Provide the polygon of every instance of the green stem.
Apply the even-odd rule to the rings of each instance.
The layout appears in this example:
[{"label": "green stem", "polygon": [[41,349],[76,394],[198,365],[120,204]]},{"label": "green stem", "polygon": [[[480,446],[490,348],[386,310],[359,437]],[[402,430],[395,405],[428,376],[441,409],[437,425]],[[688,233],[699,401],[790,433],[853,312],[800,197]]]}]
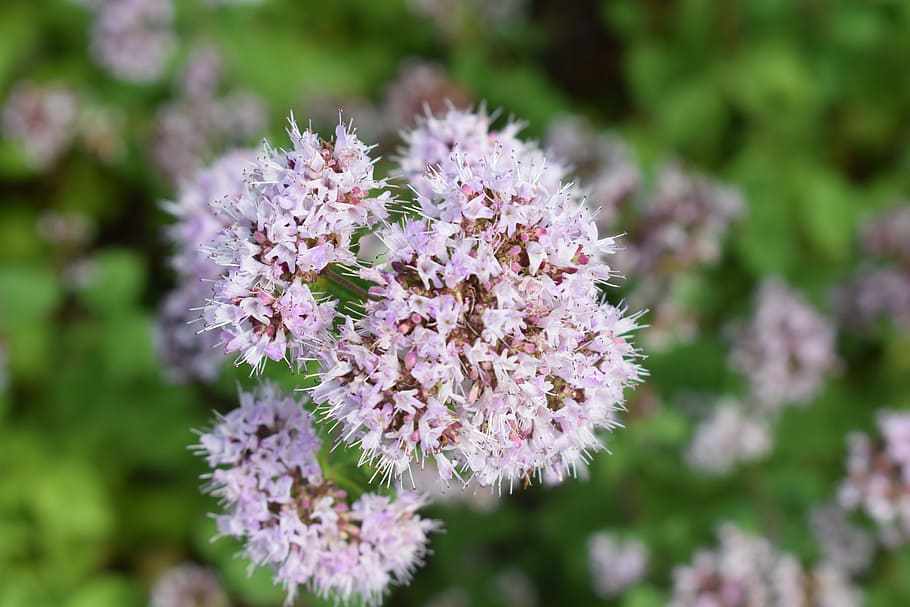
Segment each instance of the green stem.
[{"label": "green stem", "polygon": [[370,298],[368,291],[347,278],[341,275],[331,268],[326,267],[322,272],[321,275],[329,281],[346,290],[353,293],[363,300],[366,300]]}]

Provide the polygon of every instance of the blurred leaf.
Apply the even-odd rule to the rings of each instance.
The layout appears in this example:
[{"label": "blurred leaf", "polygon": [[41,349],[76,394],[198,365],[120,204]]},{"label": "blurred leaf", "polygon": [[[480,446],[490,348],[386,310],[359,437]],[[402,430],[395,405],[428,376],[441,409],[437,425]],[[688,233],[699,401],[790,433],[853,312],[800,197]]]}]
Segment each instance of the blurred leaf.
[{"label": "blurred leaf", "polygon": [[99,254],[90,260],[88,285],[80,291],[80,295],[88,307],[100,315],[105,316],[123,313],[130,309],[139,299],[145,286],[145,272],[142,261],[133,251],[110,249]]}]

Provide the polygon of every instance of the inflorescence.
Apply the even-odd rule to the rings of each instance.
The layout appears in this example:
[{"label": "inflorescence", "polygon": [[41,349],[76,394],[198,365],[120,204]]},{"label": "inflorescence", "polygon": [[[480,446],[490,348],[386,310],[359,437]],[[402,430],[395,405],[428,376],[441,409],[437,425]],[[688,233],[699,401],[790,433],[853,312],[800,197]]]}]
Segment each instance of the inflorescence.
[{"label": "inflorescence", "polygon": [[317,456],[321,446],[310,416],[295,399],[282,395],[274,385],[264,383],[255,393],[240,393],[241,406],[218,420],[212,431],[202,435],[198,448],[213,469],[208,490],[222,501],[225,512],[216,518],[220,534],[244,539],[246,554],[254,564],[274,567],[278,581],[286,587],[290,605],[299,586],[306,586],[321,596],[348,600],[356,596],[368,604],[377,604],[390,584],[406,582],[426,553],[428,536],[439,525],[416,514],[425,501],[417,494],[403,493],[394,498],[368,492],[355,500],[324,475]]},{"label": "inflorescence", "polygon": [[[331,140],[290,120],[288,150],[264,146],[258,155],[239,151],[183,182],[178,200],[167,207],[179,219],[171,233],[180,285],[165,307],[164,350],[184,378],[213,380],[221,355],[210,348],[217,345],[258,374],[269,361],[283,361],[293,369],[312,372],[312,404],[334,431],[336,445],[360,450],[360,463],[386,482],[388,495],[367,492],[353,501],[317,456],[322,446],[305,403],[283,395],[270,383],[241,396],[241,405],[201,438],[199,449],[213,469],[208,488],[225,506],[217,520],[221,534],[240,538],[252,563],[271,567],[291,600],[301,585],[322,596],[377,603],[391,584],[405,582],[426,553],[428,536],[439,525],[416,514],[427,498],[410,491],[419,477],[491,494],[539,480],[549,484],[586,472],[590,454],[604,447],[598,432],[617,427],[626,389],[641,381],[640,354],[630,340],[639,316],[607,302],[604,294],[615,274],[606,261],[617,248],[613,238],[602,238],[581,191],[563,180],[567,170],[532,143],[518,138],[521,125],[510,122],[497,131],[486,111],[464,111],[451,106],[440,116],[427,112],[408,133],[394,175],[408,184],[393,197],[393,182],[375,177],[372,150],[340,119]],[[367,234],[386,250],[364,257],[358,243]],[[188,309],[202,317],[195,342],[187,331]],[[205,96],[210,79],[204,69],[197,79]]]},{"label": "inflorescence", "polygon": [[[513,132],[489,133],[485,122],[453,110],[441,119],[430,118],[411,135],[403,166],[414,167],[422,154],[428,169],[413,182],[422,216],[388,226],[378,234],[390,249],[386,263],[361,271],[361,277],[374,283],[363,319],[347,319],[333,347],[321,354],[322,381],[313,392],[314,400],[326,407],[326,415],[340,424],[343,442],[363,448],[363,461],[372,462],[385,477],[402,477],[413,463],[432,457],[443,481],[466,473],[484,485],[525,481],[548,470],[573,471],[585,461],[586,453],[602,447],[595,431],[613,427],[624,389],[639,380],[640,372],[629,336],[636,327],[635,317],[602,301],[599,285],[612,277],[603,257],[613,251],[613,239],[599,239],[590,213],[578,202],[574,188],[562,185],[538,149],[514,138]],[[468,133],[464,150],[454,133]],[[450,147],[448,158],[436,153]]]}]

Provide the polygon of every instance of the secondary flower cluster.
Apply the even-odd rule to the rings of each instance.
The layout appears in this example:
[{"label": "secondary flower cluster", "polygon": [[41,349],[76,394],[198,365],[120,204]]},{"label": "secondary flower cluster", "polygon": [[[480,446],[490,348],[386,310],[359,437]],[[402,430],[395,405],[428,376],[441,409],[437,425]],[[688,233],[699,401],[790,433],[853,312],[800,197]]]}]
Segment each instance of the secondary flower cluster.
[{"label": "secondary flower cluster", "polygon": [[663,168],[657,178],[654,192],[645,201],[641,210],[641,217],[637,219],[629,238],[630,243],[622,258],[622,269],[631,274],[646,276],[658,273],[670,273],[717,261],[720,256],[722,241],[732,222],[743,213],[744,203],[737,190],[712,182],[707,178],[685,172],[679,165],[671,164]]},{"label": "secondary flower cluster", "polygon": [[198,448],[213,469],[209,491],[222,500],[225,512],[216,518],[220,533],[244,540],[246,554],[254,564],[274,567],[278,581],[288,590],[287,605],[292,603],[299,586],[305,586],[321,596],[345,600],[357,598],[368,604],[377,604],[390,584],[406,582],[425,554],[428,536],[438,525],[415,514],[424,502],[415,494],[403,493],[394,498],[368,492],[355,500],[324,476],[317,457],[321,445],[310,416],[295,399],[282,395],[274,385],[264,384],[253,393],[240,393],[241,406],[218,420],[213,430],[201,436]]},{"label": "secondary flower cluster", "polygon": [[719,475],[729,473],[737,464],[753,461],[766,455],[772,447],[772,439],[769,421],[763,417],[755,415],[747,406],[733,399],[723,399],[715,408],[711,415],[698,425],[687,454],[687,461],[692,468],[708,474]]},{"label": "secondary flower cluster", "polygon": [[863,329],[872,326],[880,320],[887,320],[904,329],[910,328],[910,243],[910,206],[905,203],[889,210],[870,220],[863,228],[861,236],[864,253],[875,261],[868,260],[848,283],[837,290],[835,296],[842,318],[848,326]]},{"label": "secondary flower cluster", "polygon": [[910,267],[910,206],[905,204],[893,208],[872,219],[864,226],[862,237],[864,247],[867,253],[885,259],[891,259],[905,267]]},{"label": "secondary flower cluster", "polygon": [[615,410],[623,401],[623,390],[640,378],[634,349],[627,337],[637,324],[620,309],[602,302],[598,284],[611,278],[610,269],[600,259],[614,249],[612,239],[599,240],[589,212],[579,204],[575,189],[559,184],[560,167],[551,167],[537,148],[514,138],[515,128],[490,133],[485,117],[451,110],[444,118],[430,118],[412,134],[402,164],[406,174],[421,164],[431,169],[411,179],[423,217],[387,227],[379,234],[390,250],[385,264],[360,271],[362,277],[375,283],[362,320],[347,320],[335,345],[322,354],[323,380],[314,390],[314,401],[324,405],[328,417],[339,422],[343,442],[363,448],[363,460],[372,462],[385,477],[401,477],[413,462],[432,457],[443,481],[467,472],[482,485],[523,482],[548,470],[573,473],[588,451],[602,447],[595,431],[613,427]]},{"label": "secondary flower cluster", "polygon": [[242,196],[245,188],[244,175],[256,158],[252,151],[238,150],[226,154],[208,168],[199,171],[190,179],[183,182],[174,201],[165,204],[165,209],[178,220],[167,232],[176,252],[171,262],[178,277],[178,286],[166,298],[159,313],[156,340],[159,354],[174,381],[200,380],[211,381],[215,378],[224,360],[224,353],[218,348],[221,339],[215,332],[202,332],[198,321],[200,307],[212,297],[213,283],[220,274],[221,268],[214,263],[205,251],[225,226],[225,218],[215,215],[210,205],[214,201],[235,200]]},{"label": "secondary flower cluster", "polygon": [[718,530],[720,545],[716,550],[702,550],[697,553],[692,564],[675,568],[674,573],[674,590],[669,607],[849,607],[862,605],[862,598],[842,573],[831,567],[823,566],[807,572],[797,559],[776,549],[768,540],[746,533],[727,523]]},{"label": "secondary flower cluster", "polygon": [[617,269],[632,281],[627,301],[634,308],[648,309],[648,325],[641,335],[645,350],[660,351],[675,343],[691,340],[698,331],[698,315],[691,303],[693,293],[698,291],[699,269],[718,262],[724,240],[731,226],[744,213],[745,205],[737,190],[687,170],[674,161],[664,164],[657,172],[652,186],[646,188],[630,147],[617,134],[599,133],[584,118],[567,116],[554,121],[548,130],[546,141],[550,153],[571,167],[573,176],[587,194],[587,201],[602,232],[626,233],[614,262]]},{"label": "secondary flower cluster", "polygon": [[445,70],[437,64],[414,60],[403,62],[396,77],[386,88],[382,109],[383,121],[389,123],[389,127],[395,130],[414,127],[416,119],[428,112],[432,114],[446,111],[449,107],[464,108],[470,104],[470,98],[467,92],[449,78]]},{"label": "secondary flower cluster", "polygon": [[631,539],[624,540],[607,531],[601,531],[592,535],[588,541],[589,566],[595,592],[601,597],[607,599],[617,597],[626,589],[641,580],[647,572],[649,555],[647,546],[639,540]]},{"label": "secondary flower cluster", "polygon": [[875,554],[876,546],[875,538],[864,528],[854,524],[849,520],[847,511],[836,503],[828,503],[815,508],[810,515],[810,525],[824,561],[848,574],[854,575],[864,572],[872,562]]},{"label": "secondary flower cluster", "polygon": [[854,433],[849,436],[849,450],[847,460],[847,477],[841,487],[839,496],[841,505],[848,510],[864,512],[879,528],[883,542],[890,546],[904,545],[910,538],[910,413],[893,411],[880,414],[878,421],[879,437],[874,438],[864,433]]},{"label": "secondary flower cluster", "polygon": [[106,69],[116,78],[137,83],[153,82],[161,77],[169,59],[176,47],[176,36],[173,28],[174,10],[172,0],[102,0],[97,2],[89,1],[86,5],[97,10],[91,32],[91,50],[97,63]]},{"label": "secondary flower cluster", "polygon": [[229,607],[230,602],[216,575],[209,569],[191,563],[187,563],[173,567],[162,574],[155,583],[150,593],[150,607]]},{"label": "secondary flower cluster", "polygon": [[126,151],[122,131],[124,115],[118,110],[80,94],[63,83],[43,83],[26,80],[15,84],[2,110],[2,133],[4,137],[17,143],[23,151],[27,163],[35,170],[46,171],[67,153],[72,144],[78,144],[92,156],[108,164],[121,159]]},{"label": "secondary flower cluster", "polygon": [[74,92],[62,86],[56,85],[41,85],[26,81],[16,85],[3,108],[2,123],[4,137],[20,143],[30,163],[38,169],[44,169],[53,164],[67,148],[74,138],[79,112],[78,98]]},{"label": "secondary flower cluster", "polygon": [[331,263],[353,264],[357,260],[351,249],[354,231],[385,219],[390,192],[376,192],[387,184],[374,178],[369,148],[358,139],[351,128],[339,123],[333,141],[322,140],[314,131],[301,132],[292,118],[288,132],[294,147],[288,151],[276,150],[266,144],[246,178],[244,195],[216,202],[213,208],[230,223],[213,248],[212,257],[223,269],[213,300],[204,309],[207,328],[221,332],[228,352],[239,352],[240,359],[260,371],[267,359],[294,362],[311,353],[313,344],[326,339],[335,316],[336,302],[318,298],[310,288]]},{"label": "secondary flower cluster", "polygon": [[739,328],[731,356],[732,365],[749,379],[752,399],[772,412],[788,404],[805,402],[814,398],[822,387],[825,379],[838,366],[835,351],[835,331],[833,325],[808,304],[802,297],[777,280],[767,280],[759,289],[754,315],[746,325]]},{"label": "secondary flower cluster", "polygon": [[161,107],[156,115],[154,132],[153,153],[157,166],[171,181],[178,184],[193,175],[213,154],[213,150],[220,150],[232,145],[245,145],[264,130],[266,119],[266,112],[263,101],[257,96],[245,91],[224,91],[223,62],[221,54],[212,46],[200,46],[191,53],[177,83],[178,97]]},{"label": "secondary flower cluster", "polygon": [[748,394],[742,399],[723,398],[711,413],[699,421],[686,456],[690,466],[702,473],[720,475],[729,473],[736,465],[758,459],[766,455],[773,446],[773,425],[781,409],[793,403],[804,403],[814,398],[838,363],[835,353],[834,329],[831,323],[812,308],[805,300],[779,280],[769,279],[762,283],[757,292],[754,314],[749,321],[735,327],[733,347],[729,357],[732,366],[746,376],[749,385]]},{"label": "secondary flower cluster", "polygon": [[589,202],[595,212],[595,218],[601,229],[611,229],[625,203],[637,193],[641,185],[641,172],[634,161],[628,145],[618,137],[600,134],[584,119],[573,116],[566,116],[553,121],[548,129],[545,141],[548,151],[561,161],[571,166],[574,175],[587,192]]}]

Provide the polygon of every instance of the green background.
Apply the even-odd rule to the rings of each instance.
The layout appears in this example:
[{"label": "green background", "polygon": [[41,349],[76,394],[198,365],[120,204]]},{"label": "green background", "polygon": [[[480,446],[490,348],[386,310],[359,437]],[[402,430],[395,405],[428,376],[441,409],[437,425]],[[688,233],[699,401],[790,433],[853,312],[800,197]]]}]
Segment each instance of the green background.
[{"label": "green background", "polygon": [[[860,260],[855,233],[862,220],[910,192],[910,4],[904,1],[742,0],[530,2],[523,18],[493,26],[464,7],[455,28],[444,34],[401,1],[264,1],[261,6],[215,9],[187,0],[177,2],[178,51],[171,64],[173,75],[196,42],[214,42],[226,56],[229,83],[258,92],[268,103],[272,140],[280,144],[285,115],[307,116],[306,94],[380,99],[404,60],[417,57],[440,63],[476,99],[528,121],[527,136],[540,137],[559,113],[583,113],[599,128],[619,133],[631,143],[648,180],[662,161],[674,158],[742,189],[748,216],[734,227],[721,262],[694,275],[689,301],[704,319],[700,336],[692,343],[649,355],[648,395],[657,399],[657,412],[615,432],[592,466],[590,479],[504,498],[500,508],[486,514],[458,508],[431,508],[448,530],[433,540],[433,555],[409,587],[393,592],[388,605],[420,605],[444,590],[461,587],[475,605],[508,605],[494,579],[515,567],[530,578],[542,605],[596,605],[587,567],[586,538],[605,527],[647,542],[653,556],[649,576],[614,604],[641,607],[665,604],[673,565],[687,562],[696,548],[714,543],[713,528],[727,519],[763,534],[811,564],[818,556],[806,518],[811,508],[832,497],[842,476],[846,432],[873,427],[876,408],[910,406],[910,336],[887,328],[863,337],[843,335],[838,344],[844,367],[810,407],[787,410],[776,426],[776,446],[769,458],[716,480],[689,472],[682,457],[694,426],[684,404],[694,397],[743,392],[743,380],[727,368],[724,326],[748,313],[753,289],[764,276],[780,275],[827,313],[831,289],[850,275]],[[0,337],[9,350],[10,387],[0,399],[0,606],[116,607],[145,604],[154,577],[171,564],[193,559],[216,568],[237,605],[279,605],[282,597],[265,571],[249,577],[230,540],[210,541],[215,503],[197,489],[205,466],[185,448],[216,411],[233,408],[237,383],[249,384],[244,370],[225,374],[216,386],[173,386],[166,382],[150,337],[157,305],[174,281],[161,228],[169,221],[158,202],[174,193],[152,164],[148,140],[156,107],[174,96],[172,77],[145,87],[117,82],[95,65],[87,52],[90,12],[65,0],[5,0],[0,7],[0,91],[5,96],[20,79],[61,82],[125,112],[125,159],[106,165],[74,148],[49,173],[32,172],[14,142],[0,143]],[[910,605],[910,550],[881,555],[861,581],[870,605]],[[85,214],[95,227],[91,243],[76,252],[42,241],[34,226],[48,209]],[[74,262],[87,262],[92,272],[78,289],[65,279]],[[273,365],[272,375],[290,387],[296,380]]]}]

